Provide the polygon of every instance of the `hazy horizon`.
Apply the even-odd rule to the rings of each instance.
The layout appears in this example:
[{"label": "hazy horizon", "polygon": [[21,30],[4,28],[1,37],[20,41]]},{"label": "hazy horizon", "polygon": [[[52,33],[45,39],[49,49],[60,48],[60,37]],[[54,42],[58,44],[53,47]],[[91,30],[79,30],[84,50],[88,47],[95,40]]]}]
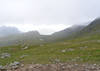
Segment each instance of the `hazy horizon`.
[{"label": "hazy horizon", "polygon": [[39,0],[0,0],[0,26],[16,27],[17,28],[21,31],[24,32],[32,31],[36,30],[40,32],[42,34],[50,34],[64,29],[72,25],[84,24],[88,24],[86,23],[89,22],[95,19],[96,18],[100,17],[100,0],[83,0],[85,1],[79,0],[74,0],[76,1],[70,0],[41,0],[43,1]]}]

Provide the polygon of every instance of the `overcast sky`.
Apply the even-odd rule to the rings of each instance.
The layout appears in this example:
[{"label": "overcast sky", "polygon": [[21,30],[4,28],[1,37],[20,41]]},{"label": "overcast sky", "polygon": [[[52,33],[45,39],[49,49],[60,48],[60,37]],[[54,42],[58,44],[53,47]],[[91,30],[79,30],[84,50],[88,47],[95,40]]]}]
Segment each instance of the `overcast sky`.
[{"label": "overcast sky", "polygon": [[20,30],[25,32],[33,30],[37,30],[42,34],[50,34],[56,31],[58,31],[66,28],[70,26],[71,25],[79,24],[83,24],[84,22],[84,24],[89,21],[91,21],[96,18],[100,16],[100,0],[0,0],[0,26],[4,25],[7,26],[12,26],[16,27]]}]

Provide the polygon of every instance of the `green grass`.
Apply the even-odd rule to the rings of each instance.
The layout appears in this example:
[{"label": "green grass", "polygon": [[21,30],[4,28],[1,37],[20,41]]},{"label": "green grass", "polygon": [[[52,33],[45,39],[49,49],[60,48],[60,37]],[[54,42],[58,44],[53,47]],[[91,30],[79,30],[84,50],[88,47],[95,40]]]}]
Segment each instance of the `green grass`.
[{"label": "green grass", "polygon": [[[99,40],[100,39],[99,35],[96,35],[94,36],[79,38],[72,40],[57,42],[55,43],[45,44],[42,46],[39,45],[35,46],[29,46],[29,48],[25,50],[22,50],[23,47],[19,46],[15,46],[3,47],[0,48],[0,54],[3,53],[10,53],[11,55],[11,57],[9,58],[1,59],[0,57],[0,65],[5,65],[10,63],[14,61],[19,61],[25,64],[36,63],[46,64],[49,63],[54,63],[55,61],[55,59],[59,59],[62,62],[71,62],[86,63],[100,63],[100,43],[95,40]],[[69,49],[70,48],[74,49],[74,51],[67,51],[64,53],[60,51],[67,49],[65,50]],[[25,57],[23,58],[19,58],[23,55],[29,55]],[[80,47],[88,47],[86,48],[80,49]],[[78,58],[79,57],[81,58]]]}]

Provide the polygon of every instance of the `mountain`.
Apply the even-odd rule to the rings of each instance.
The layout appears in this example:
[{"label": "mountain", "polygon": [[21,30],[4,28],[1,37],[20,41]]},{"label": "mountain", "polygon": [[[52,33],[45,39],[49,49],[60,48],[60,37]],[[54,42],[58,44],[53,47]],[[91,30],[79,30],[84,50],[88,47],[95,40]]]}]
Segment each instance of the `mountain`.
[{"label": "mountain", "polygon": [[92,35],[96,35],[97,33],[97,36],[100,32],[100,18],[98,18],[96,19],[88,24],[89,25],[74,25],[68,28],[58,32],[53,33],[52,35],[47,38],[48,40],[52,42],[53,41],[59,41],[57,40],[61,41],[59,40],[65,40],[78,38],[82,36],[84,37]]},{"label": "mountain", "polygon": [[78,35],[82,36],[87,35],[92,35],[99,34],[100,32],[100,18],[98,18],[96,19],[90,23],[90,24],[80,31]]},{"label": "mountain", "polygon": [[[20,64],[22,61],[24,65],[28,64],[28,65],[33,62],[35,62],[35,64],[52,64],[60,62],[61,63],[77,63],[81,64],[84,63],[92,64],[94,65],[92,66],[97,66],[93,64],[95,63],[98,65],[100,62],[100,43],[100,33],[99,35],[100,29],[100,19],[96,19],[87,26],[82,26],[84,25],[78,26],[73,26],[61,31],[55,33],[51,35],[41,35],[36,31],[32,31],[24,33],[16,34],[17,35],[12,35],[0,38],[0,52],[1,56],[3,55],[1,54],[7,53],[11,55],[9,59],[9,57],[6,58],[4,55],[5,58],[4,59],[0,58],[0,63],[3,65],[7,65],[17,60]],[[21,50],[24,46],[25,48],[27,50]],[[49,44],[44,45],[45,42]],[[8,46],[6,47],[1,47],[2,46]],[[56,42],[59,40],[61,42]],[[52,42],[50,44],[47,42]],[[16,46],[11,46],[13,45],[18,45]],[[28,50],[26,48],[29,47]],[[36,46],[34,46],[34,45],[38,45]],[[72,38],[73,37],[75,38]],[[69,39],[71,40],[68,40]]]},{"label": "mountain", "polygon": [[51,35],[41,35],[36,31],[32,31],[24,33],[16,34],[8,36],[2,37],[0,39],[0,46],[4,46],[17,45],[35,45],[39,44],[40,45],[45,43],[54,42],[60,40],[62,40],[66,38],[66,39],[70,36],[75,34],[77,32],[81,30],[84,26],[78,26],[80,25],[76,26],[73,26],[64,30],[57,32]]},{"label": "mountain", "polygon": [[74,25],[70,27],[61,31],[57,32],[56,32],[52,34],[50,39],[55,40],[53,41],[57,40],[60,40],[67,39],[71,36],[73,36],[78,32],[82,30],[85,26],[83,25]]},{"label": "mountain", "polygon": [[37,31],[29,31],[31,32],[22,33],[14,35],[7,36],[5,37],[1,37],[0,40],[0,46],[4,46],[17,45],[32,45],[41,44],[42,42],[41,41],[43,40],[40,35]]},{"label": "mountain", "polygon": [[13,27],[2,26],[1,28],[0,26],[0,37],[11,35],[17,34],[21,33],[17,28]]},{"label": "mountain", "polygon": [[74,25],[68,28],[58,32],[56,32],[51,35],[41,35],[36,31],[32,31],[24,33],[15,32],[19,34],[12,33],[15,35],[13,35],[2,37],[0,39],[0,46],[4,46],[17,45],[40,45],[46,43],[59,41],[63,40],[74,39],[79,37],[82,36],[87,35],[85,36],[89,35],[89,36],[93,34],[94,35],[100,33],[100,18],[97,19],[92,22],[87,26],[83,25]]}]

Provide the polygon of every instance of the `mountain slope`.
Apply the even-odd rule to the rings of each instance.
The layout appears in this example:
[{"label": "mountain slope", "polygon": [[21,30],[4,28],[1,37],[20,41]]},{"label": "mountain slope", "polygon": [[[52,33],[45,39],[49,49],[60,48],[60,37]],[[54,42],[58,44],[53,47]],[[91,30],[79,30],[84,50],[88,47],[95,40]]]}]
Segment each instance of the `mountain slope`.
[{"label": "mountain slope", "polygon": [[55,33],[51,35],[51,39],[55,40],[53,41],[60,40],[67,39],[71,36],[73,36],[78,32],[82,30],[85,26],[81,25],[77,25],[75,26],[75,25],[68,28],[61,31]]},{"label": "mountain slope", "polygon": [[[54,33],[54,34],[47,36],[49,35],[45,36],[47,35],[41,35],[36,31],[33,32],[33,31],[25,33],[23,33],[19,34],[6,37],[0,38],[0,46],[16,45],[20,44],[21,45],[35,45],[39,44],[40,45],[44,43],[54,42],[63,40],[72,39],[79,38],[80,36],[87,37],[88,34],[89,36],[92,35],[99,34],[100,32],[100,19],[97,19],[92,22],[87,26],[80,25],[76,26],[73,26],[61,31],[57,32]],[[87,36],[84,36],[85,35]]]},{"label": "mountain slope", "polygon": [[[0,50],[0,54],[5,53],[5,52],[11,54],[11,58],[6,58],[4,59],[0,58],[0,61],[2,65],[10,64],[12,62],[16,61],[23,62],[25,64],[35,63],[40,64],[44,64],[60,62],[64,63],[68,62],[69,63],[83,63],[92,64],[90,63],[96,64],[100,64],[100,33],[99,35],[100,28],[99,19],[94,20],[94,21],[84,28],[84,27],[79,28],[81,29],[75,28],[69,28],[59,32],[55,33],[52,35],[48,36],[40,35],[37,31],[31,32],[29,32],[21,34],[14,36],[10,36],[3,38],[0,39],[0,45],[4,44],[12,45],[21,43],[19,44],[21,45],[13,46],[1,47]],[[49,40],[47,41],[55,40],[59,40],[57,39],[62,38],[66,40],[63,40],[59,42],[45,44],[42,46],[39,45],[45,42],[43,41],[45,40]],[[69,40],[67,40],[64,38],[69,38],[69,36],[74,36],[73,34],[76,34],[74,35],[78,37],[73,39]],[[25,50],[22,50],[24,43],[26,46],[27,44],[29,48]],[[21,58],[23,55],[27,55],[25,57]],[[34,44],[38,44],[37,46],[33,46]],[[79,36],[83,35],[81,36],[83,37],[79,37]],[[90,36],[87,36],[88,35]],[[3,41],[5,42],[2,42]],[[31,44],[33,45],[30,45]]]},{"label": "mountain slope", "polygon": [[[76,62],[81,63],[88,63],[86,64],[90,63],[91,65],[91,63],[95,64],[96,63],[100,63],[100,37],[99,37],[100,35],[96,35],[98,36],[91,36],[87,38],[88,37],[73,39],[74,40],[69,40],[58,42],[48,44],[44,44],[43,46],[36,45],[38,46],[28,46],[29,48],[25,50],[22,50],[23,47],[19,45],[20,46],[10,46],[9,48],[9,46],[1,48],[0,49],[0,54],[5,53],[5,52],[10,54],[12,55],[11,58],[3,58],[5,59],[0,58],[0,63],[4,65],[9,64],[12,62],[16,61],[23,62],[25,64],[29,64],[33,63],[40,64],[57,63],[55,62],[58,61],[66,63],[66,62],[71,63],[69,62],[74,63],[72,62],[78,63]],[[21,58],[20,57],[24,56],[22,55],[26,55],[25,57]]]},{"label": "mountain slope", "polygon": [[18,34],[16,35],[12,35],[5,37],[0,38],[0,46],[5,46],[16,45],[20,45],[18,44],[23,45],[34,45],[39,44],[39,45],[44,43],[55,42],[59,40],[63,40],[63,39],[67,38],[72,35],[84,28],[84,26],[73,26],[71,27],[66,29],[59,32],[57,32],[51,35],[40,35],[37,31],[33,31],[25,33]]},{"label": "mountain slope", "polygon": [[99,34],[100,32],[100,18],[96,19],[83,29],[81,31],[79,35],[84,35],[82,36],[86,35],[90,35]]},{"label": "mountain slope", "polygon": [[0,37],[11,35],[17,34],[21,33],[18,29],[14,27],[9,27],[3,26],[1,27],[0,28]]},{"label": "mountain slope", "polygon": [[12,35],[5,37],[0,38],[0,46],[4,46],[17,45],[33,45],[42,43],[41,40],[42,39],[40,35],[37,31],[30,31],[32,32],[23,33],[15,35]]}]

